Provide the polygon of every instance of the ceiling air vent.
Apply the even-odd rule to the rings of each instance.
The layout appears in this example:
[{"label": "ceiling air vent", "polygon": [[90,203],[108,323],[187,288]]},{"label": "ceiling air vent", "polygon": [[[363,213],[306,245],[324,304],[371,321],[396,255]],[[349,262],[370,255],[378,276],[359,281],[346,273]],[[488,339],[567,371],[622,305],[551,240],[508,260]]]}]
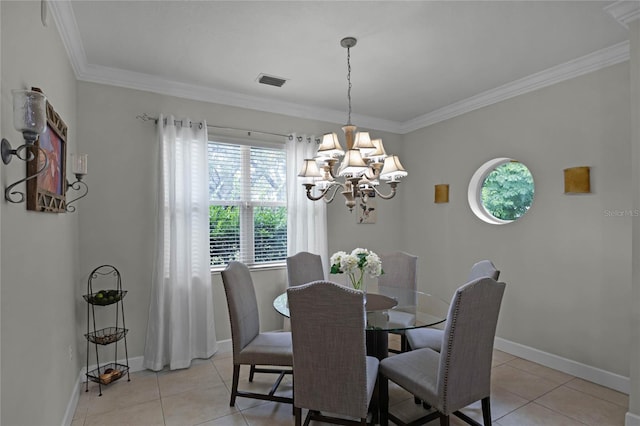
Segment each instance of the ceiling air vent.
[{"label": "ceiling air vent", "polygon": [[260,74],[258,77],[258,81],[259,83],[273,86],[280,87],[286,82],[286,79],[281,78],[264,74]]}]

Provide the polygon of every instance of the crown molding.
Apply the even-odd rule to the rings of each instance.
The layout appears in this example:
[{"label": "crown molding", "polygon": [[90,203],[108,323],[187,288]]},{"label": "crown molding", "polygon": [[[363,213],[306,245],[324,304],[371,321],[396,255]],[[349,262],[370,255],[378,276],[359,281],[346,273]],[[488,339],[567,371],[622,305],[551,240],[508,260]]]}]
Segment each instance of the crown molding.
[{"label": "crown molding", "polygon": [[[83,81],[145,91],[193,100],[273,113],[306,119],[316,120],[339,124],[344,124],[344,111],[321,108],[242,94],[170,80],[151,75],[107,67],[88,64],[70,1],[50,1],[48,3],[77,79]],[[515,81],[481,93],[405,122],[400,122],[362,115],[352,115],[353,120],[361,128],[405,134],[419,129],[535,90],[625,61],[629,59],[629,42],[625,41]],[[607,12],[620,16],[627,23],[640,16],[637,8],[639,1],[619,1],[606,7]]]},{"label": "crown molding", "polygon": [[[344,124],[345,116],[344,111],[325,109],[294,103],[253,96],[170,80],[153,75],[94,65],[86,65],[84,74],[76,76],[79,80],[89,82],[145,91],[193,100],[267,112],[308,119]],[[400,123],[367,116],[353,114],[352,119],[359,127],[391,132],[396,134],[400,132]]]},{"label": "crown molding", "polygon": [[625,1],[621,0],[613,3],[609,5],[604,7],[603,10],[612,15],[619,23],[627,28],[629,23],[636,20],[636,19],[640,19],[640,1],[636,0],[632,1]]},{"label": "crown molding", "polygon": [[85,73],[86,63],[87,65],[86,55],[81,40],[79,31],[70,1],[48,1],[47,6],[50,10],[64,46],[67,52],[72,67],[77,78]]},{"label": "crown molding", "polygon": [[553,67],[473,96],[403,123],[401,133],[405,134],[422,128],[472,111],[490,105],[552,85],[585,74],[628,60],[630,53],[629,41],[625,41],[615,45]]}]

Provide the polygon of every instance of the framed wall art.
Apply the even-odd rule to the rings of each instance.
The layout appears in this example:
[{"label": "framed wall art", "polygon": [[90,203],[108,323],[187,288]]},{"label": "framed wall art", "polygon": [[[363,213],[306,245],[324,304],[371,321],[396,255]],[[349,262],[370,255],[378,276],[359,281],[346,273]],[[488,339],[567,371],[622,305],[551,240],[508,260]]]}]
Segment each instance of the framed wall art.
[{"label": "framed wall art", "polygon": [[357,224],[375,224],[377,219],[377,201],[374,196],[369,196],[366,202],[363,202],[361,198],[357,200]]},{"label": "framed wall art", "polygon": [[27,162],[27,176],[33,175],[42,168],[47,159],[49,164],[44,173],[35,178],[27,181],[27,210],[46,212],[66,212],[66,156],[67,126],[61,118],[55,111],[52,105],[47,101],[46,107],[47,119],[47,126],[45,131],[38,139],[30,150],[35,157],[32,161]]}]

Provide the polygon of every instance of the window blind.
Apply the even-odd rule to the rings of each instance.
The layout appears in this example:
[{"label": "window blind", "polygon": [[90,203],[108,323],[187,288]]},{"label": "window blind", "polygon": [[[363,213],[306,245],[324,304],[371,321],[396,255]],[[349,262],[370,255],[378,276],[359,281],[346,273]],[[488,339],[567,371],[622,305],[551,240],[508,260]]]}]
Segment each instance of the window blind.
[{"label": "window blind", "polygon": [[287,242],[286,179],[286,153],[279,149],[214,142],[210,142],[208,147],[209,163],[210,225],[210,253],[212,266],[223,266],[233,259],[248,264],[261,264],[285,261],[286,257]]}]

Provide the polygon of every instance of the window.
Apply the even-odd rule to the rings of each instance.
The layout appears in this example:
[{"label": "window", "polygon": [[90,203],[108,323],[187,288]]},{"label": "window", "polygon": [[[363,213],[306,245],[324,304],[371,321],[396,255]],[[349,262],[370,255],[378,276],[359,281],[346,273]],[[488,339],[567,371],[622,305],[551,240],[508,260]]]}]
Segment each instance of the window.
[{"label": "window", "polygon": [[469,204],[473,212],[482,220],[491,224],[504,224],[513,222],[525,214],[531,207],[534,196],[534,183],[532,174],[524,164],[509,158],[497,158],[482,165],[476,172],[471,180],[468,191]]},{"label": "window", "polygon": [[209,142],[208,150],[209,162],[210,262],[212,267],[222,267],[234,259],[249,265],[267,265],[286,261],[287,252],[286,166],[286,152],[282,149],[215,142]]}]

